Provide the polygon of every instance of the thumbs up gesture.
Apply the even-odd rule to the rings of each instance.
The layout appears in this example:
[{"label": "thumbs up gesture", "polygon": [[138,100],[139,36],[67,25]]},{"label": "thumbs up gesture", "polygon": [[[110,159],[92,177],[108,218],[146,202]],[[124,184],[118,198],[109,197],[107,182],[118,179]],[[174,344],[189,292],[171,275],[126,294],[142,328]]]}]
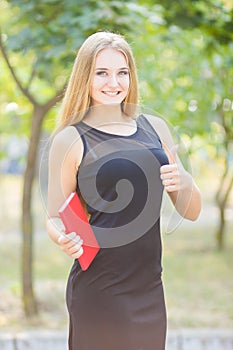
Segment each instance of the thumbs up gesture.
[{"label": "thumbs up gesture", "polygon": [[181,184],[180,177],[180,172],[179,167],[177,161],[177,153],[178,145],[174,145],[170,150],[166,145],[163,145],[165,151],[168,157],[169,163],[169,164],[161,166],[160,171],[160,175],[164,188],[167,192],[172,192],[181,190],[180,189],[180,182]]}]

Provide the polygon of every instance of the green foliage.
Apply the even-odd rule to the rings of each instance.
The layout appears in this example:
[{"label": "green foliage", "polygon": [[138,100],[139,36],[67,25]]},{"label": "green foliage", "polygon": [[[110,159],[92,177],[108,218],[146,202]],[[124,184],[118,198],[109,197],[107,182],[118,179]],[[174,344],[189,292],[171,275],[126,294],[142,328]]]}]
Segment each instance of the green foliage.
[{"label": "green foliage", "polygon": [[[54,92],[63,86],[68,78],[77,49],[87,36],[97,30],[111,30],[124,33],[132,44],[138,63],[142,104],[153,111],[157,111],[181,134],[186,134],[190,139],[197,135],[205,136],[208,143],[218,147],[224,144],[224,132],[222,125],[220,110],[225,114],[228,128],[231,129],[233,121],[231,105],[232,101],[233,53],[231,36],[232,32],[227,29],[232,22],[232,6],[230,1],[196,1],[184,0],[180,2],[163,1],[158,3],[148,0],[140,3],[128,1],[75,1],[71,0],[67,1],[54,0],[32,1],[13,0],[8,2],[1,0],[3,11],[0,15],[5,31],[4,42],[11,55],[12,65],[24,85],[29,87],[30,92],[42,103],[53,96]],[[18,121],[18,130],[24,132],[28,131],[31,110],[26,101],[12,83],[4,63],[1,63],[0,69],[1,79],[6,87],[0,97],[2,116],[0,123],[1,129],[10,132],[16,117]],[[53,108],[48,114],[43,127],[52,130],[57,109]],[[4,112],[10,102],[15,102],[20,106],[16,116],[12,116],[13,112]],[[190,147],[195,147],[191,142]]]},{"label": "green foliage", "polygon": [[[149,14],[146,9],[135,2],[127,1],[109,1],[101,0],[97,2],[92,0],[86,1],[82,0],[76,1],[72,0],[64,1],[56,0],[30,1],[14,0],[10,1],[0,0],[2,11],[0,15],[2,26],[1,30],[3,43],[10,58],[11,65],[22,84],[35,98],[38,103],[43,104],[63,87],[69,76],[76,52],[81,44],[87,36],[98,30],[110,30],[126,34],[132,31],[136,32],[136,27],[140,32],[140,23]],[[20,106],[20,110],[31,110],[25,99],[12,81],[6,66],[2,63],[4,67],[0,73],[10,90],[2,96],[1,101],[4,120],[9,119],[5,109],[9,102],[17,102]],[[56,108],[48,113],[44,126],[51,129],[55,125],[51,122],[51,118],[55,119]],[[9,126],[2,119],[0,122],[1,130],[10,130]],[[20,114],[20,119],[28,120],[29,114]],[[17,100],[18,95],[21,99],[19,104]],[[23,128],[19,130],[27,131]]]},{"label": "green foliage", "polygon": [[156,3],[162,5],[163,13],[163,17],[167,26],[174,25],[184,29],[190,29],[199,28],[202,32],[207,34],[209,37],[214,39],[212,43],[218,42],[222,44],[227,44],[233,40],[233,5],[231,0],[187,0],[177,1],[163,0],[162,2],[157,0],[147,0],[147,3],[151,6]]},{"label": "green foliage", "polygon": [[[20,92],[15,86],[15,84],[10,75],[5,63],[3,60],[0,60],[0,77],[1,83],[0,106],[0,115],[1,113],[0,121],[0,125],[1,137],[3,137],[3,133],[8,135],[14,133],[17,129],[17,133],[20,134],[28,135],[30,122],[29,116],[31,115],[32,109],[27,100]],[[14,53],[11,57],[15,64],[15,65],[19,65],[19,58]]]},{"label": "green foliage", "polygon": [[[232,21],[232,4],[227,1],[188,1],[176,2],[164,1],[159,3],[147,0],[140,3],[127,1],[65,1],[55,0],[31,1],[13,0],[8,2],[1,0],[3,11],[0,15],[5,31],[5,44],[11,54],[11,62],[21,80],[38,99],[43,104],[55,91],[62,87],[67,79],[78,47],[88,35],[97,30],[113,30],[125,34],[133,46],[139,69],[142,104],[153,111],[157,111],[168,120],[179,133],[188,135],[191,139],[197,134],[207,137],[208,143],[217,144],[224,141],[219,114],[219,110],[223,110],[227,117],[229,128],[233,125],[231,108],[226,112],[226,105],[232,101],[233,51],[230,39],[232,31],[226,30]],[[3,63],[0,67],[0,74],[6,88],[0,98],[2,113],[5,117],[0,120],[1,129],[10,131],[12,114],[4,111],[8,103],[15,102],[20,105],[19,120],[19,131],[28,131],[30,110],[20,92],[15,88]],[[57,111],[54,107],[47,116],[44,127],[51,130]],[[191,30],[180,29],[178,26]],[[221,36],[215,34],[221,32]],[[225,40],[221,39],[225,34]]]},{"label": "green foliage", "polygon": [[[48,100],[57,94],[67,81],[76,52],[85,38],[94,32],[100,30],[110,30],[124,34],[132,44],[138,61],[142,102],[146,107],[163,115],[179,134],[187,138],[189,145],[189,151],[198,146],[196,135],[205,137],[208,147],[212,144],[213,155],[226,156],[226,144],[232,146],[233,117],[232,112],[233,40],[233,6],[230,0],[204,0],[160,1],[144,0],[140,1],[74,0],[0,0],[1,37],[7,52],[11,66],[24,88],[29,92],[38,105],[42,108]],[[13,81],[5,62],[0,62],[0,76],[3,88],[0,96],[1,110],[0,129],[6,139],[6,134],[17,131],[28,135],[30,129],[32,106]],[[56,114],[56,106],[48,112],[44,127],[51,130]]]},{"label": "green foliage", "polygon": [[[209,36],[198,29],[187,31],[182,30],[177,27],[170,27],[166,29],[151,30],[144,36],[144,40],[140,40],[134,44],[138,63],[140,79],[140,87],[143,105],[150,107],[152,111],[157,111],[178,130],[180,134],[185,134],[192,138],[197,134],[206,138],[208,143],[215,145],[219,145],[220,138],[222,146],[224,141],[224,134],[220,137],[223,130],[221,126],[222,122],[220,115],[220,111],[226,115],[227,113],[228,127],[229,129],[233,122],[232,107],[232,88],[233,64],[232,43],[221,47],[217,42],[218,49],[210,54],[209,49]],[[218,139],[213,134],[213,125],[219,124]]]},{"label": "green foliage", "polygon": [[[69,66],[73,61],[75,52],[87,36],[98,30],[109,30],[125,32],[129,31],[141,17],[140,8],[132,5],[130,1],[104,1],[82,0],[76,1],[72,0],[64,1],[57,0],[30,1],[12,0],[8,2],[15,11],[15,23],[20,23],[20,26],[15,26],[10,30],[7,45],[10,50],[17,51],[24,55],[28,55],[32,52],[35,57],[34,68],[38,77],[54,83],[54,78],[59,68]],[[133,11],[133,16],[129,17],[129,11]]]}]

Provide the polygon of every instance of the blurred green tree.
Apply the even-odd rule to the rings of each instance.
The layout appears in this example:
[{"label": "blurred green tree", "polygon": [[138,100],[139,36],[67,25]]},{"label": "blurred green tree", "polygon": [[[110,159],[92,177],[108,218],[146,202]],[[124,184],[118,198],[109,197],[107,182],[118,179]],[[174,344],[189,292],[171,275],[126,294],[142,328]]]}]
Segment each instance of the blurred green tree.
[{"label": "blurred green tree", "polygon": [[[33,226],[32,203],[32,187],[34,178],[38,147],[43,123],[48,112],[60,101],[74,57],[75,52],[87,36],[98,30],[120,31],[124,33],[135,30],[135,26],[141,23],[142,17],[146,10],[135,2],[127,1],[112,1],[74,0],[62,1],[58,0],[28,1],[15,0],[7,1],[1,0],[1,7],[7,15],[8,20],[4,21],[1,30],[0,49],[6,64],[16,85],[31,106],[32,112],[30,119],[30,134],[26,168],[24,176],[24,181],[22,205],[22,226],[23,240],[22,263],[22,289],[24,307],[26,315],[30,317],[37,313],[37,305],[33,285]],[[18,54],[17,64],[11,57]]]},{"label": "blurred green tree", "polygon": [[216,156],[223,159],[223,168],[215,198],[219,209],[219,222],[216,231],[217,247],[222,250],[224,243],[224,235],[226,223],[225,216],[227,206],[233,187],[233,166],[232,162],[233,144],[233,84],[233,2],[226,0],[210,0],[206,1],[200,0],[184,0],[180,2],[173,2],[166,0],[162,2],[148,0],[147,4],[151,6],[150,16],[155,18],[160,12],[161,26],[157,29],[150,20],[146,25],[147,35],[143,34],[143,39],[136,42],[137,51],[143,52],[143,57],[139,55],[137,60],[142,68],[141,79],[141,88],[144,104],[164,115],[168,115],[171,122],[189,141],[190,153],[197,143],[196,138],[197,134],[204,137],[208,143],[214,147]]},{"label": "blurred green tree", "polygon": [[[2,24],[0,47],[5,61],[18,88],[13,93],[20,95],[27,109],[24,124],[26,129],[30,123],[28,134],[30,138],[24,182],[22,223],[23,241],[22,264],[24,305],[27,316],[33,315],[37,309],[33,290],[32,251],[33,241],[32,186],[35,174],[35,168],[38,144],[42,128],[46,121],[45,117],[54,112],[54,108],[60,99],[69,74],[76,50],[87,36],[97,30],[114,30],[127,35],[133,43],[140,70],[140,85],[142,101],[147,106],[163,115],[168,115],[173,125],[179,125],[179,131],[190,140],[197,134],[205,137],[225,159],[225,167],[222,180],[227,179],[226,185],[219,187],[218,203],[222,205],[222,214],[220,222],[219,246],[222,246],[225,219],[224,215],[227,202],[232,186],[231,165],[232,131],[232,33],[233,13],[232,4],[230,0],[205,1],[201,0],[176,2],[147,0],[141,1],[73,1],[46,0],[40,1],[0,0],[2,10],[0,15]],[[189,142],[191,152],[196,143]]]},{"label": "blurred green tree", "polygon": [[163,0],[162,2],[158,0],[141,0],[140,3],[145,3],[153,9],[160,7],[164,22],[167,27],[171,26],[176,26],[183,29],[194,29],[199,28],[202,32],[206,33],[213,42],[218,42],[222,44],[229,44],[233,39],[233,6],[231,0],[187,0],[177,1]]}]

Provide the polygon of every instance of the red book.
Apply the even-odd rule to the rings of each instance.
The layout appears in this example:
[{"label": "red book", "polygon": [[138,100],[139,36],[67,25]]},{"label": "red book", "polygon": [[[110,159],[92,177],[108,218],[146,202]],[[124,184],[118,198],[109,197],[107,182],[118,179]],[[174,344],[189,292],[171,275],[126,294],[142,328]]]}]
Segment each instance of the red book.
[{"label": "red book", "polygon": [[94,233],[90,224],[88,220],[85,212],[78,196],[75,192],[72,192],[66,200],[59,210],[59,215],[62,220],[65,227],[67,233],[76,232],[80,236],[83,241],[83,253],[78,259],[81,266],[82,270],[87,270],[90,265],[100,249],[99,245],[97,241]]}]

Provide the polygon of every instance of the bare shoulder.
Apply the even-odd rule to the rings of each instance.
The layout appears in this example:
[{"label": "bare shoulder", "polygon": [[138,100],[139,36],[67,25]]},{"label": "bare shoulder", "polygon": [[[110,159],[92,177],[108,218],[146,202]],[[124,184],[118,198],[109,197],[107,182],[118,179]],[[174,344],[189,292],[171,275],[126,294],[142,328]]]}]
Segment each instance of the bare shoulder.
[{"label": "bare shoulder", "polygon": [[53,139],[52,144],[56,145],[58,147],[70,147],[72,143],[76,142],[78,143],[82,143],[82,141],[80,135],[78,131],[75,127],[71,126],[67,126],[55,135]]},{"label": "bare shoulder", "polygon": [[75,161],[81,161],[84,149],[82,140],[80,135],[78,131],[75,127],[71,126],[67,126],[55,135],[52,141],[50,151],[50,155],[66,156],[67,157],[74,158]]},{"label": "bare shoulder", "polygon": [[144,115],[153,127],[159,136],[163,144],[170,145],[174,144],[171,133],[167,124],[162,118],[156,116],[145,114]]}]

